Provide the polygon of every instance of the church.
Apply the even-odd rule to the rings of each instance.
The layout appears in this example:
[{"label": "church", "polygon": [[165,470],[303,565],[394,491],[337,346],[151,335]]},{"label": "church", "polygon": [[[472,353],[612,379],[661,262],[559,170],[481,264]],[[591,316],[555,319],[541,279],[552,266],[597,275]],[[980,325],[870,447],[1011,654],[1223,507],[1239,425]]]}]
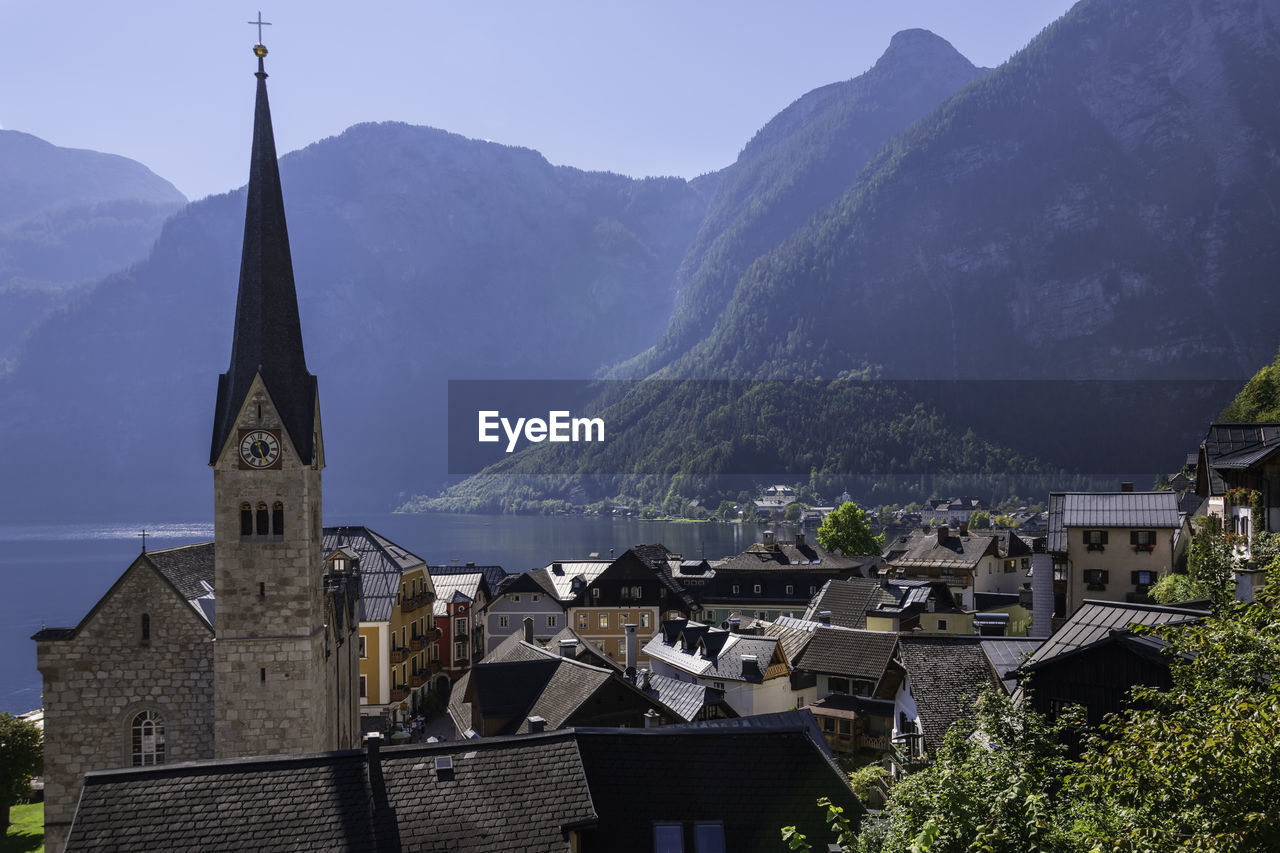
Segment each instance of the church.
[{"label": "church", "polygon": [[266,86],[265,48],[259,43],[255,113],[241,265],[230,365],[218,380],[209,459],[215,499],[214,542],[142,553],[75,628],[46,628],[33,637],[44,685],[46,850],[56,853],[64,848],[86,771],[217,758],[321,752],[359,744],[358,643],[359,577],[323,554],[321,477],[324,451],[317,382],[307,369]]}]

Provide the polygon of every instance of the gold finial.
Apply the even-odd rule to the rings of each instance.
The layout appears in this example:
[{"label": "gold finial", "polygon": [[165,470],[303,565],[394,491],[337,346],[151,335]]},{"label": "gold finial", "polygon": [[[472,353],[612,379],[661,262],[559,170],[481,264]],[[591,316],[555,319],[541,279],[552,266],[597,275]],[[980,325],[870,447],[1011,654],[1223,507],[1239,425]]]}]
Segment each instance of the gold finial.
[{"label": "gold finial", "polygon": [[262,26],[271,26],[271,22],[266,22],[262,20],[261,12],[259,11],[257,16],[257,20],[247,22],[248,24],[257,26],[258,30],[258,42],[253,48],[254,54],[260,59],[264,58],[268,53],[267,49],[262,42]]}]

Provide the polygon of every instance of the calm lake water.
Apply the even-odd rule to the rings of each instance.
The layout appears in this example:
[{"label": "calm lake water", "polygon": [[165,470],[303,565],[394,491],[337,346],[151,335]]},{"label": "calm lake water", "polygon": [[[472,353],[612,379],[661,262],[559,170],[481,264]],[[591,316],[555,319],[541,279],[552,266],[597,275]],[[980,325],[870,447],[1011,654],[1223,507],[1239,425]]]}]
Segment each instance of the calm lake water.
[{"label": "calm lake water", "polygon": [[[0,712],[21,713],[41,706],[41,678],[36,668],[35,645],[29,638],[43,627],[73,627],[115,582],[141,550],[140,530],[145,527],[149,551],[212,539],[212,523],[140,522],[133,524],[0,525],[0,577],[6,582],[0,605]],[[642,543],[661,543],[685,556],[714,559],[739,552],[758,539],[763,528],[753,526],[574,517],[379,514],[326,520],[330,524],[364,524],[434,564],[473,561],[479,565],[496,564],[517,572],[558,560],[584,557],[593,551],[605,555]]]}]

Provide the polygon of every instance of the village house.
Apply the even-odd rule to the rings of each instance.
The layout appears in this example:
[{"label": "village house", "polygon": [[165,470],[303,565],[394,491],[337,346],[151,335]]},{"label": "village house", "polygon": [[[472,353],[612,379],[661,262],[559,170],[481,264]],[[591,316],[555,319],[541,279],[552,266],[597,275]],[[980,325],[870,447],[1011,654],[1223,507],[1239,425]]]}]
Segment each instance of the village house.
[{"label": "village house", "polygon": [[1140,684],[1168,690],[1172,685],[1168,644],[1156,637],[1134,633],[1133,627],[1190,624],[1208,616],[1207,608],[1107,601],[1087,601],[1025,661],[1001,674],[1030,681],[1021,690],[1034,710],[1054,718],[1068,705],[1081,705],[1086,709],[1088,725],[1097,726],[1105,715],[1122,711],[1129,689]]},{"label": "village house", "polygon": [[[365,749],[273,758],[214,761],[89,774],[76,810],[69,851],[110,849],[123,853],[162,850],[199,850],[218,853],[273,849],[318,850],[565,850],[580,853],[651,853],[656,850],[765,852],[779,849],[779,827],[793,824],[822,850],[836,840],[815,802],[826,796],[857,826],[864,811],[808,717],[793,712],[738,725],[736,720],[652,729],[566,729],[533,734],[384,748],[375,736]],[[739,768],[768,768],[767,773],[742,773]]]},{"label": "village house", "polygon": [[429,660],[432,664],[433,690],[441,697],[448,696],[453,682],[458,680],[474,662],[479,660],[485,655],[485,633],[482,612],[489,598],[489,579],[493,566],[487,574],[485,569],[469,563],[464,566],[433,566],[428,568],[437,593],[431,612],[440,635],[428,648]]},{"label": "village house", "polygon": [[1055,583],[1055,617],[1071,616],[1087,599],[1121,602],[1146,602],[1149,588],[1183,561],[1189,537],[1185,518],[1179,511],[1177,494],[1171,491],[1133,492],[1129,483],[1123,491],[1106,493],[1058,492],[1050,494],[1047,551],[1052,560]]},{"label": "village house", "polygon": [[884,576],[877,579],[850,578],[828,582],[811,601],[803,616],[805,620],[842,627],[897,632],[919,629],[934,632],[970,634],[974,629],[974,614],[956,606],[949,587],[944,581],[906,580]]},{"label": "village house", "polygon": [[[1206,502],[1205,511],[1221,518],[1225,531],[1242,537],[1246,545],[1251,543],[1254,532],[1280,530],[1280,423],[1235,424],[1231,423],[1212,423],[1201,443],[1195,465],[1195,494]],[[1254,514],[1259,511],[1262,515],[1255,523]]]},{"label": "village house", "polygon": [[356,570],[360,576],[359,677],[360,711],[362,718],[375,718],[361,723],[365,730],[383,730],[383,719],[399,719],[419,708],[432,670],[427,647],[440,636],[431,615],[435,592],[424,560],[364,526],[324,527],[323,549],[332,571]]},{"label": "village house", "polygon": [[763,542],[755,543],[739,554],[713,564],[714,574],[699,588],[691,588],[697,598],[699,620],[709,624],[722,625],[732,616],[739,615],[767,621],[781,616],[794,617],[801,615],[811,599],[828,581],[839,578],[860,577],[876,573],[884,563],[879,556],[843,557],[808,541],[805,533],[796,533],[792,541],[779,541],[771,531],[765,531]]},{"label": "village house", "polygon": [[741,635],[684,619],[664,621],[661,632],[643,646],[651,671],[658,675],[714,688],[723,695],[725,703],[741,716],[776,712],[797,706],[790,683],[791,668],[776,637]]},{"label": "village house", "polygon": [[568,626],[565,608],[545,568],[538,568],[525,572],[507,576],[483,610],[487,648],[486,656],[508,637],[522,631],[526,619],[531,620],[534,639],[545,643]]},{"label": "village house", "polygon": [[935,525],[947,525],[953,527],[969,523],[974,512],[989,512],[989,506],[979,498],[968,496],[954,498],[926,501],[921,513],[925,520]]},{"label": "village house", "polygon": [[787,507],[796,501],[794,490],[789,486],[778,484],[767,487],[761,496],[754,501],[754,507],[756,515],[779,520],[783,518]]},{"label": "village house", "polygon": [[897,578],[945,582],[951,590],[956,606],[962,609],[976,609],[976,593],[1017,594],[1030,579],[1031,549],[1014,532],[975,531],[962,522],[957,529],[946,526],[917,529],[889,544],[885,552],[886,572]]}]

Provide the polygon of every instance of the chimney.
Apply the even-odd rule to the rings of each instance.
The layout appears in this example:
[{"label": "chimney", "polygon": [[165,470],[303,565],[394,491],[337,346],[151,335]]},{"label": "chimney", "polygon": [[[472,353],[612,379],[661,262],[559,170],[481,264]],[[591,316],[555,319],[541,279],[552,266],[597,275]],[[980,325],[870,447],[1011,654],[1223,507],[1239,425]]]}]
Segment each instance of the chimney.
[{"label": "chimney", "polygon": [[562,639],[559,645],[559,652],[561,657],[574,658],[576,653],[577,641],[570,639]]},{"label": "chimney", "polygon": [[823,610],[818,615],[818,621],[824,625],[831,625],[832,614],[830,610]]},{"label": "chimney", "polygon": [[543,717],[535,715],[527,718],[530,733],[534,733],[543,732],[546,727],[546,721]]},{"label": "chimney", "polygon": [[937,528],[937,546],[944,546],[949,535],[949,529],[947,525],[942,525]]},{"label": "chimney", "polygon": [[660,718],[658,714],[654,709],[650,708],[644,715],[644,728],[651,728],[658,727]]},{"label": "chimney", "polygon": [[1132,493],[1134,490],[1134,482],[1121,482],[1121,493]]},{"label": "chimney", "polygon": [[806,544],[805,534],[803,532],[799,532],[795,534],[795,547],[800,548],[804,548]]},{"label": "chimney", "polygon": [[523,621],[523,625],[524,641],[532,644],[534,640],[533,622],[533,618],[526,616]]},{"label": "chimney", "polygon": [[968,536],[968,521],[966,520],[959,523],[959,536],[963,537]]},{"label": "chimney", "polygon": [[767,547],[775,547],[775,540],[774,531],[770,530],[763,531],[763,544]]},{"label": "chimney", "polygon": [[1029,635],[1038,639],[1046,639],[1052,634],[1052,619],[1055,608],[1053,559],[1047,552],[1037,551],[1032,555],[1032,627]]},{"label": "chimney", "polygon": [[388,804],[387,794],[380,759],[380,751],[382,736],[381,732],[371,732],[366,735],[367,761],[368,777],[375,808],[385,808]]},{"label": "chimney", "polygon": [[739,617],[731,617],[728,621],[729,630],[733,633],[740,633],[741,621]]},{"label": "chimney", "polygon": [[638,642],[637,625],[633,624],[628,624],[624,626],[625,636],[625,665],[633,674],[637,666],[638,650]]}]

